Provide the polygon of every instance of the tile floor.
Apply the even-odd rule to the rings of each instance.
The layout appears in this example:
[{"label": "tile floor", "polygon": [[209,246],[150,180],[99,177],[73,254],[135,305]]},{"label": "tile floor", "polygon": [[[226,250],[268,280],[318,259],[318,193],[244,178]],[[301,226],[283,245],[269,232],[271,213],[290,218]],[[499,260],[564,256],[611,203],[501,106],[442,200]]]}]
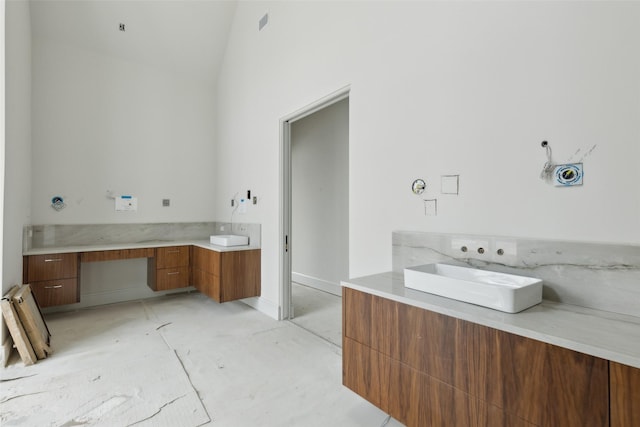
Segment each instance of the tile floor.
[{"label": "tile floor", "polygon": [[54,354],[32,366],[25,367],[18,361],[1,371],[0,394],[0,425],[5,426],[160,426],[183,427],[209,425],[234,427],[251,426],[400,426],[393,419],[387,424],[387,415],[341,385],[341,351],[339,347],[302,327],[287,321],[278,322],[239,302],[219,304],[196,292],[47,315]]}]

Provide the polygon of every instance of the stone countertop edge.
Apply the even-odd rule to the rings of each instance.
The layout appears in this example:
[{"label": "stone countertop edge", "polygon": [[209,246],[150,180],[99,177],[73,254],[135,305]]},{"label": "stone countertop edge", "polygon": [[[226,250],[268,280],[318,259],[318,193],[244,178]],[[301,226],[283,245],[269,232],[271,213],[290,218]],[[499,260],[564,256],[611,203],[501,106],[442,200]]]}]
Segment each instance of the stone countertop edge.
[{"label": "stone countertop edge", "polygon": [[57,254],[64,253],[89,252],[97,251],[120,250],[148,248],[155,248],[177,246],[186,246],[191,245],[218,252],[229,252],[261,249],[260,246],[247,245],[245,246],[228,246],[228,247],[210,244],[207,240],[178,240],[174,241],[155,241],[131,243],[121,243],[97,245],[68,246],[62,247],[53,247],[33,248],[23,252],[23,256],[32,255]]},{"label": "stone countertop edge", "polygon": [[637,368],[640,368],[640,317],[626,315],[544,300],[542,303],[520,312],[511,314],[418,291],[404,287],[404,278],[402,272],[388,272],[379,274],[342,281],[342,286],[456,318],[518,335]]}]

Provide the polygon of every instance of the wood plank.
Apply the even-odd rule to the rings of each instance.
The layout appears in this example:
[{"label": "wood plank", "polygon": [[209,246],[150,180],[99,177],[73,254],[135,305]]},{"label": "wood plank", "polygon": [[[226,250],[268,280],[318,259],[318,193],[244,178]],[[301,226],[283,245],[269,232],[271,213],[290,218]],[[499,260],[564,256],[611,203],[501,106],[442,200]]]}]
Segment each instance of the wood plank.
[{"label": "wood plank", "polygon": [[33,296],[29,285],[21,285],[12,298],[15,307],[22,325],[28,336],[32,347],[38,359],[43,359],[53,352],[50,346],[50,332],[45,322],[41,312]]},{"label": "wood plank", "polygon": [[119,260],[142,258],[150,258],[155,256],[154,248],[138,248],[134,249],[111,250],[83,252],[80,255],[81,262],[95,262]]},{"label": "wood plank", "polygon": [[611,418],[611,427],[619,427],[640,426],[640,369],[614,362],[609,362],[610,368]]},{"label": "wood plank", "polygon": [[16,348],[24,364],[29,365],[36,363],[37,358],[29,340],[28,336],[21,323],[13,304],[12,297],[18,289],[17,285],[9,291],[0,301],[0,306],[7,326],[13,339],[15,348]]}]

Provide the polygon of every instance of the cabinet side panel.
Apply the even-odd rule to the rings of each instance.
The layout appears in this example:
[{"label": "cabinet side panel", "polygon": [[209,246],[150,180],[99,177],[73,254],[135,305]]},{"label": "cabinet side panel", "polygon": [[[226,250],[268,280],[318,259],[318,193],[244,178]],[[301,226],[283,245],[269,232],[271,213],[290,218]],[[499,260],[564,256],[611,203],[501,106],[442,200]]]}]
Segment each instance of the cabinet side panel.
[{"label": "cabinet side panel", "polygon": [[617,427],[640,426],[640,369],[613,362],[610,362],[611,420],[611,427]]}]

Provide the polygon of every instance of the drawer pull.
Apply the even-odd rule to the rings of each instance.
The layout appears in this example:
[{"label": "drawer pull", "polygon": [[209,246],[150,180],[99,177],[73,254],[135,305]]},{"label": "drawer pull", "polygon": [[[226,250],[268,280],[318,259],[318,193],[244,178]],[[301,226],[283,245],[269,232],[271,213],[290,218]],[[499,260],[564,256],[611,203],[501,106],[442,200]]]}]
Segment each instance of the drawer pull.
[{"label": "drawer pull", "polygon": [[44,262],[60,262],[64,260],[61,258],[52,258],[50,259],[45,259]]},{"label": "drawer pull", "polygon": [[63,285],[55,285],[51,286],[44,286],[44,289],[58,289],[63,287]]},{"label": "drawer pull", "polygon": [[181,273],[178,271],[176,272],[168,272],[167,275],[177,275]]},{"label": "drawer pull", "polygon": [[168,250],[167,253],[180,253],[180,250]]}]

